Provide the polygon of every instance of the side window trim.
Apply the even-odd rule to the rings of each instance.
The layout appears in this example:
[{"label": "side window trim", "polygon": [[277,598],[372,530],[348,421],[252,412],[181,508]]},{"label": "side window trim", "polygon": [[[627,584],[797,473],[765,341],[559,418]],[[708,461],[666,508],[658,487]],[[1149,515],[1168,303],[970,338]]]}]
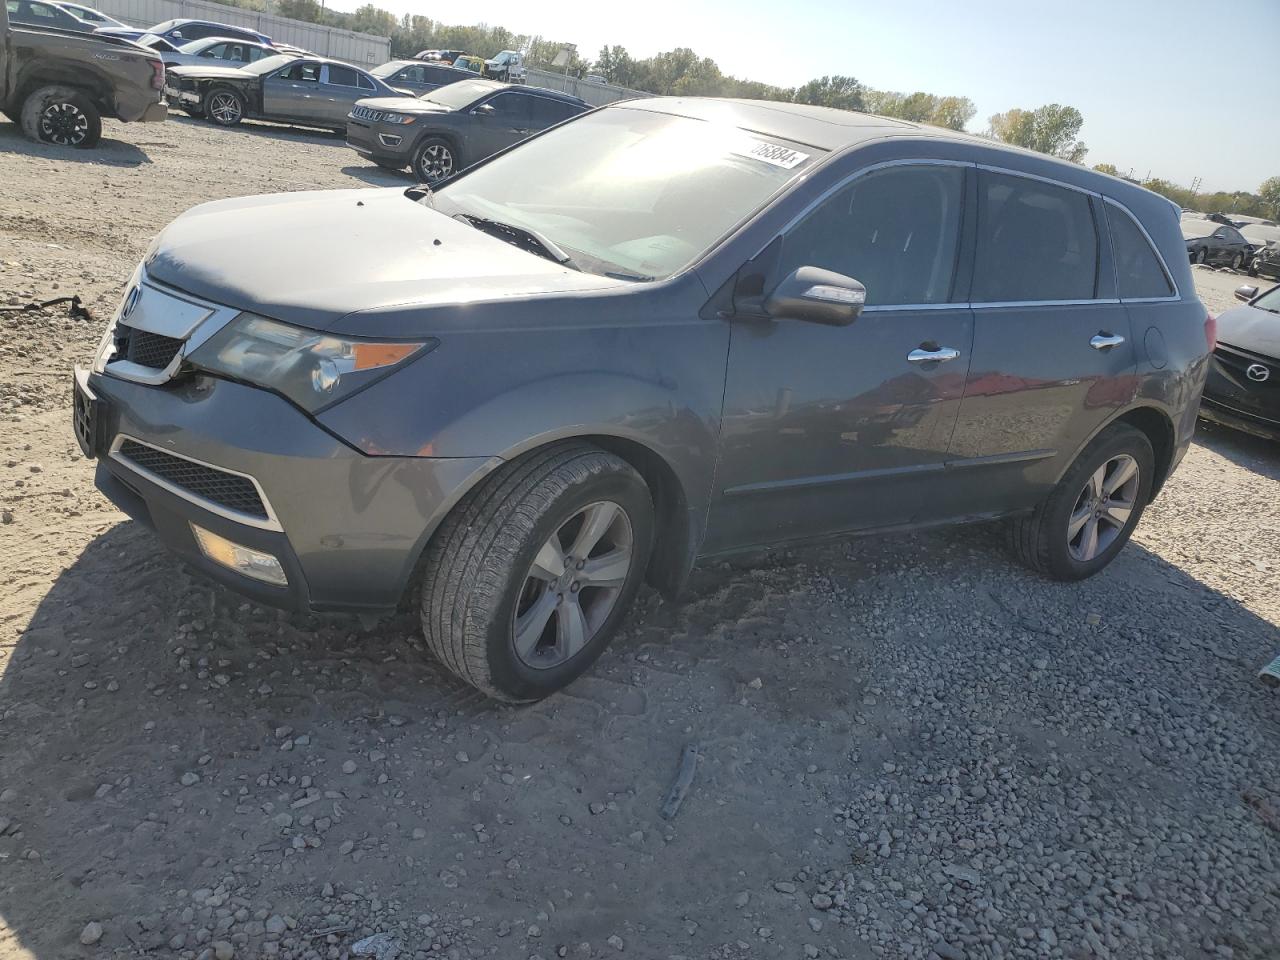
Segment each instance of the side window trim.
[{"label": "side window trim", "polygon": [[[1130,298],[1120,298],[1121,302],[1132,303],[1165,302],[1182,300],[1181,291],[1163,255],[1140,220],[1122,203],[1110,197],[1102,197],[1104,203],[1114,208],[1129,219],[1134,224],[1153,253],[1172,291],[1170,295],[1162,297]],[[1113,274],[1116,268],[1113,256],[1112,265]],[[1112,214],[1108,210],[1108,217]]]}]

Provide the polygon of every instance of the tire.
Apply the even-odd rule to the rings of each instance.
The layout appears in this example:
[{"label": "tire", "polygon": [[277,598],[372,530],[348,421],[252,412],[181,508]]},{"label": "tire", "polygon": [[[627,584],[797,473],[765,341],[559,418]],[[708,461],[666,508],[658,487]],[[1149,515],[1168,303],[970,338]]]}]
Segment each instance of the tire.
[{"label": "tire", "polygon": [[[1011,526],[1011,543],[1016,556],[1028,567],[1055,580],[1078,581],[1099,572],[1115,558],[1132,534],[1149,499],[1154,477],[1154,453],[1146,434],[1125,424],[1116,424],[1103,431],[1083,450],[1047,498],[1028,516],[1015,519]],[[1120,485],[1105,502],[1118,504],[1101,519],[1093,512],[1093,527],[1098,531],[1095,551],[1090,557],[1084,537],[1090,524],[1087,518],[1073,538],[1069,525],[1082,514],[1091,515],[1086,500],[1090,487],[1101,470],[1105,485],[1119,478],[1112,472],[1127,461],[1137,468],[1137,477]],[[1114,523],[1119,504],[1128,504],[1128,512],[1122,526]]]},{"label": "tire", "polygon": [[1207,254],[1207,249],[1203,247],[1197,250],[1192,259],[1192,262],[1198,264],[1203,264],[1206,262]]},{"label": "tire", "polygon": [[1230,266],[1233,271],[1239,271],[1243,263],[1243,255],[1237,251],[1232,260]]},{"label": "tire", "polygon": [[210,122],[223,127],[237,126],[244,117],[245,105],[243,97],[234,89],[224,86],[212,88],[206,92],[201,104],[202,113]]},{"label": "tire", "polygon": [[412,171],[421,182],[433,185],[456,173],[460,169],[455,146],[448,140],[441,137],[429,136],[416,146],[412,158]]},{"label": "tire", "polygon": [[[426,553],[419,611],[426,641],[435,656],[453,673],[490,697],[510,702],[530,702],[544,698],[571,682],[596,660],[627,613],[645,573],[652,546],[654,524],[651,494],[639,474],[622,459],[584,443],[555,444],[505,466],[464,497],[436,532]],[[565,556],[574,561],[573,547],[589,540],[598,526],[602,535],[557,577],[554,572]],[[598,587],[586,582],[592,574],[581,572],[594,561],[602,582]]]},{"label": "tire", "polygon": [[404,164],[400,162],[374,158],[375,165],[387,170],[399,172],[404,169]]},{"label": "tire", "polygon": [[75,88],[61,85],[50,85],[33,90],[22,103],[20,121],[24,133],[31,139],[51,144],[86,149],[96,146],[101,138],[101,117],[96,107],[86,95]]}]

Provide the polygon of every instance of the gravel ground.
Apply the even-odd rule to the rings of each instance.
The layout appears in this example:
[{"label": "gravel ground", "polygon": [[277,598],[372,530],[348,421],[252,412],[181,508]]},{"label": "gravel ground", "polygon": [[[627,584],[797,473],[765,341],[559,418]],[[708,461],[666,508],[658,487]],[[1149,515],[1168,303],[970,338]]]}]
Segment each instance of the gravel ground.
[{"label": "gravel ground", "polygon": [[[257,608],[179,567],[95,492],[68,425],[69,364],[90,354],[103,326],[49,310],[0,322],[0,958],[497,957],[1274,958],[1280,955],[1280,735],[1276,697],[1254,675],[1280,648],[1280,446],[1207,427],[1119,560],[1086,584],[1048,584],[1009,559],[998,528],[978,527],[793,550],[699,570],[685,603],[643,594],[635,620],[586,678],[547,702],[520,710],[493,705],[451,679],[429,659],[411,618],[365,630],[353,619],[295,617]],[[0,123],[0,305],[76,292],[104,318],[156,227],[199,200],[272,190],[406,182],[361,164],[338,140],[258,125],[227,132],[179,119],[155,128],[109,125],[104,149],[84,154],[32,146]],[[687,744],[701,751],[693,786],[674,820],[658,814]],[[1196,279],[1210,309],[1224,309],[1241,278],[1200,270]]]}]

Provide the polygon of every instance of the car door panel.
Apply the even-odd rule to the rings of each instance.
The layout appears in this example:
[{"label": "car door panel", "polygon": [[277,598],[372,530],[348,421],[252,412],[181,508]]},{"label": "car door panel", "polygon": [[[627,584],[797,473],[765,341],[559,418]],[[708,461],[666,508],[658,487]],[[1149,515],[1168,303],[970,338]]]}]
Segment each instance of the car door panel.
[{"label": "car door panel", "polygon": [[471,163],[497,152],[529,136],[530,108],[529,97],[519,92],[507,90],[494,95],[472,108],[471,115],[472,122],[467,138],[467,163]]},{"label": "car door panel", "polygon": [[312,61],[299,61],[264,79],[262,85],[264,115],[280,119],[315,120],[320,112],[318,100],[319,90],[320,63]]}]

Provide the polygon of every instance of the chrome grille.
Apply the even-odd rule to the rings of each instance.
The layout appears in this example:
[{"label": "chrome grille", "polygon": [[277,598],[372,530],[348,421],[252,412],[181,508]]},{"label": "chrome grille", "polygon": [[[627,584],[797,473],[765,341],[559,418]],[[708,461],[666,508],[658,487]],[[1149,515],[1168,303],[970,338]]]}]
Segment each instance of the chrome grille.
[{"label": "chrome grille", "polygon": [[247,477],[223,471],[146,445],[126,438],[119,444],[118,453],[123,460],[198,498],[208,501],[230,511],[265,521],[270,517],[254,482]]},{"label": "chrome grille", "polygon": [[357,105],[350,111],[353,118],[370,122],[379,122],[385,118],[386,112],[363,106]]}]

